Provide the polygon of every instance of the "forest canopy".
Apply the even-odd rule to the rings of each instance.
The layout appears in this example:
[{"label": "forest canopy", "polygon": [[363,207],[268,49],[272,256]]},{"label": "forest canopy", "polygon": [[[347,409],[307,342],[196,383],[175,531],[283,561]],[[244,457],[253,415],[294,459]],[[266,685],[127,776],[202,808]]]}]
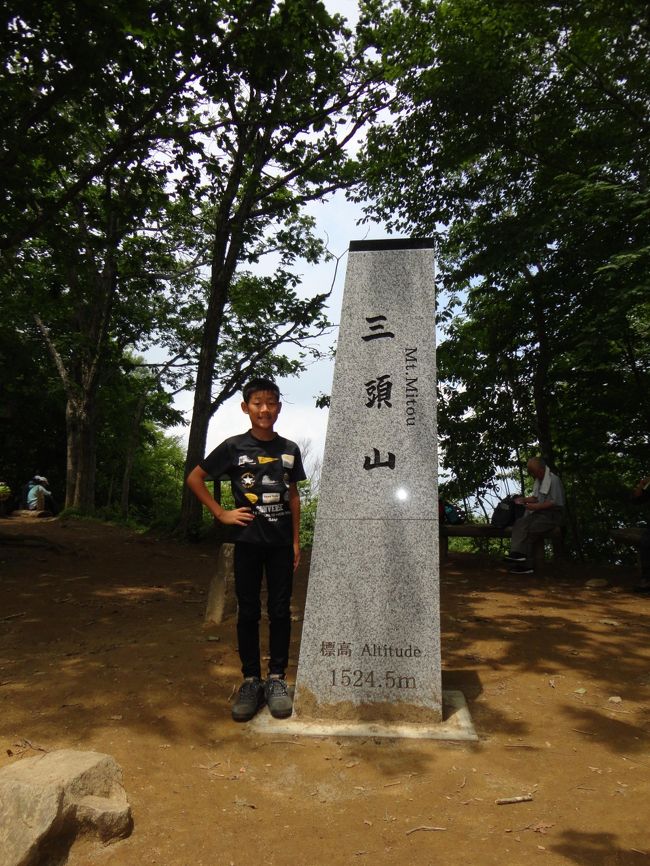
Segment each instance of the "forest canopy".
[{"label": "forest canopy", "polygon": [[[173,395],[182,389],[195,393],[185,463],[186,473],[204,456],[209,419],[251,374],[288,375],[301,370],[311,349],[309,338],[330,327],[323,310],[329,291],[301,292],[296,262],[315,263],[327,254],[305,206],[351,184],[353,161],[346,149],[384,102],[384,82],[354,40],[342,17],[330,14],[319,0],[202,0],[180,5],[161,0],[91,4],[13,0],[5,12],[0,114],[4,206],[0,219],[0,295],[6,323],[26,356],[37,355],[58,398],[58,433],[66,442],[50,472],[65,490],[65,506],[92,513],[109,462],[108,443],[101,432],[117,418],[114,404],[124,401],[124,417],[130,419],[123,447],[124,470],[118,499],[125,509],[135,454],[144,440],[147,415],[155,405],[158,422],[179,420],[170,408]],[[16,420],[30,411],[26,393],[15,389],[4,411],[6,439],[15,436]],[[199,504],[185,489],[181,509],[181,524],[188,533],[201,518]],[[276,262],[272,276],[260,276],[253,267],[271,254]],[[143,362],[141,357],[155,348],[160,363]],[[0,361],[11,368],[9,345]],[[3,471],[20,472],[13,459]]]},{"label": "forest canopy", "polygon": [[[573,549],[588,555],[604,548],[608,528],[628,520],[625,489],[648,471],[650,416],[650,187],[650,18],[646,4],[600,0],[534,3],[517,0],[361,0],[356,32],[318,0],[195,0],[187,4],[137,0],[95,4],[12,0],[3,16],[0,136],[3,207],[0,211],[0,273],[3,472],[12,488],[44,461],[72,507],[91,512],[101,503],[150,516],[151,491],[142,490],[144,456],[157,448],[167,454],[174,482],[165,495],[178,508],[183,476],[203,455],[209,421],[250,373],[283,376],[303,371],[310,337],[327,329],[326,290],[306,298],[295,269],[298,262],[316,263],[328,253],[305,206],[340,188],[393,232],[437,238],[440,468],[448,498],[486,505],[522,483],[526,457],[540,452],[563,476],[569,496]],[[180,421],[172,399],[182,389],[195,394],[184,467],[179,465],[178,443],[163,446],[163,429]],[[200,518],[197,504],[185,492],[180,521],[186,531]],[[272,253],[278,262],[272,276],[260,276],[256,266]]]},{"label": "forest canopy", "polygon": [[464,499],[505,491],[503,476],[518,480],[527,456],[540,452],[563,476],[568,489],[575,545],[587,552],[605,541],[608,528],[625,518],[626,488],[648,471],[650,419],[650,241],[648,167],[650,156],[650,21],[646,4],[571,0],[565,3],[471,0],[368,4],[362,26],[366,41],[378,51],[395,94],[391,117],[371,130],[365,153],[364,183],[357,195],[369,217],[382,217],[395,231],[438,237],[441,297],[437,314],[444,337],[439,348],[439,418],[443,469],[452,479],[447,492]]}]

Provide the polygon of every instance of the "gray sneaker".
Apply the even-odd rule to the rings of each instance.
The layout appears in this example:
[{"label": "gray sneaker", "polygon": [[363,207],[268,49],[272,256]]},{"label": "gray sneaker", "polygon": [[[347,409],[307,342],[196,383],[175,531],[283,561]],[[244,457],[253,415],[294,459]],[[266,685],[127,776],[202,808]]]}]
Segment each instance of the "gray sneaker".
[{"label": "gray sneaker", "polygon": [[236,700],[232,708],[231,713],[233,720],[240,722],[248,721],[256,714],[258,710],[265,703],[265,690],[259,678],[255,677],[245,679],[240,687]]},{"label": "gray sneaker", "polygon": [[265,682],[264,687],[264,693],[271,715],[276,718],[286,718],[290,716],[292,712],[292,699],[288,691],[288,687],[286,682],[283,678],[275,677],[268,677]]}]

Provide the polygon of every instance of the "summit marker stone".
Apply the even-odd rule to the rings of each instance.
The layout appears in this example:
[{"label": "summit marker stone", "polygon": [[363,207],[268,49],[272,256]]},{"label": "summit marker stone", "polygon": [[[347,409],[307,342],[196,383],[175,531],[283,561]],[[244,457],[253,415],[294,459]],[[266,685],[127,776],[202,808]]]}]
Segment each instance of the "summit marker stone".
[{"label": "summit marker stone", "polygon": [[436,401],[434,260],[432,240],[354,241],[350,246],[308,590],[294,701],[294,719],[327,720],[429,724],[442,720],[440,643]]}]

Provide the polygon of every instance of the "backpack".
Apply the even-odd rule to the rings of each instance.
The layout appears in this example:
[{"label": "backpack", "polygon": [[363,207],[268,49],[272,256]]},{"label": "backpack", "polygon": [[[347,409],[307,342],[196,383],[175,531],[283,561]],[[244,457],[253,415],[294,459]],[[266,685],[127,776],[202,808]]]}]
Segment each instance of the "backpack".
[{"label": "backpack", "polygon": [[439,502],[439,512],[440,522],[452,525],[458,525],[466,522],[466,516],[465,512],[455,505],[444,500]]},{"label": "backpack", "polygon": [[524,515],[525,510],[524,506],[516,504],[514,495],[510,495],[501,500],[494,509],[491,519],[491,525],[498,528],[505,528],[514,524],[515,520]]}]

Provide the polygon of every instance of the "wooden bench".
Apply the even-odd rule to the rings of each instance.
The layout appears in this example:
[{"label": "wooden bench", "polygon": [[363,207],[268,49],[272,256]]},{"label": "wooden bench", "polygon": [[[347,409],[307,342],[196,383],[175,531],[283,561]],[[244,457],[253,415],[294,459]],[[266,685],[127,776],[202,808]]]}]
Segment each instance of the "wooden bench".
[{"label": "wooden bench", "polygon": [[[449,538],[457,537],[480,538],[510,538],[512,534],[512,527],[499,528],[488,524],[450,524],[442,523],[440,527],[440,544],[441,558],[445,560],[448,556]],[[545,557],[545,540],[550,538],[553,548],[553,555],[555,559],[561,558],[563,554],[563,532],[561,527],[556,527],[544,535],[537,538],[533,545],[533,557],[535,570],[539,570],[543,565]]]},{"label": "wooden bench", "polygon": [[620,543],[638,547],[640,546],[642,536],[646,531],[646,529],[642,527],[622,527],[610,531],[610,537],[615,541]]},{"label": "wooden bench", "polygon": [[645,527],[622,527],[611,530],[609,534],[610,538],[617,543],[632,546],[637,548],[638,557],[637,558],[639,567],[641,566],[640,557],[640,548],[642,537],[647,530]]}]

